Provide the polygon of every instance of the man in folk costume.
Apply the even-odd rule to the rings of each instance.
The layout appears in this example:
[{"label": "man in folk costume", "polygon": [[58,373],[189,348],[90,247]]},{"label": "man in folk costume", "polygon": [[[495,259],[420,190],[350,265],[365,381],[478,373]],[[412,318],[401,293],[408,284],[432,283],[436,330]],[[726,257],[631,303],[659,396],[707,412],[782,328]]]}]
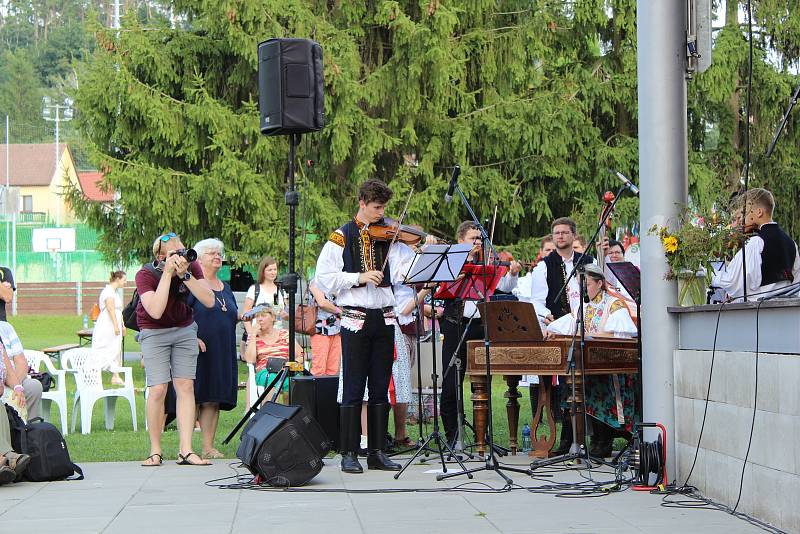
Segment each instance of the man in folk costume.
[{"label": "man in folk costume", "polygon": [[[551,227],[555,249],[538,263],[532,272],[531,290],[529,295],[518,294],[520,299],[532,303],[544,326],[551,322],[578,309],[578,301],[581,297],[577,276],[571,278],[565,290],[562,290],[567,278],[576,264],[582,265],[594,262],[594,257],[574,251],[573,244],[577,235],[577,228],[575,222],[566,216],[554,220]],[[569,419],[564,412],[562,416],[562,428],[559,446],[554,450],[554,454],[563,454],[569,451],[572,441],[572,428]],[[565,397],[558,386],[554,393],[555,414],[560,413],[560,398]]]},{"label": "man in folk costume", "polygon": [[360,439],[360,412],[365,389],[368,383],[368,447],[367,464],[369,469],[400,470],[400,465],[390,460],[385,453],[388,410],[388,389],[393,362],[395,336],[394,297],[391,285],[402,281],[415,254],[407,245],[398,242],[376,241],[370,237],[369,226],[383,221],[385,206],[392,197],[392,191],[383,181],[372,179],[363,183],[359,190],[359,208],[355,217],[330,235],[321,252],[316,265],[316,282],[320,290],[327,294],[335,294],[341,311],[341,329],[343,390],[340,412],[342,471],[349,473],[362,473],[363,469],[357,458]]},{"label": "man in folk costume", "polygon": [[746,242],[743,250],[739,250],[731,261],[720,271],[714,274],[712,286],[725,290],[729,297],[736,298],[744,296],[743,262],[742,253],[745,256],[748,300],[755,300],[766,296],[794,283],[800,282],[800,259],[796,243],[772,219],[775,203],[772,193],[766,189],[755,188],[747,191],[741,197],[737,213],[744,212],[743,226],[747,230],[751,229],[756,232]]},{"label": "man in folk costume", "polygon": [[[635,404],[634,395],[636,390],[633,375],[615,375],[584,375],[585,391],[584,403],[587,415],[591,416],[593,432],[589,452],[590,456],[603,457],[611,456],[614,434],[630,434],[633,428]],[[626,305],[622,300],[607,293],[604,271],[597,265],[590,264],[585,266],[586,286],[589,302],[584,304],[584,323],[586,336],[597,337],[633,337],[637,335],[637,330]],[[578,313],[574,312],[563,316],[547,325],[546,335],[573,335],[576,331]]]}]

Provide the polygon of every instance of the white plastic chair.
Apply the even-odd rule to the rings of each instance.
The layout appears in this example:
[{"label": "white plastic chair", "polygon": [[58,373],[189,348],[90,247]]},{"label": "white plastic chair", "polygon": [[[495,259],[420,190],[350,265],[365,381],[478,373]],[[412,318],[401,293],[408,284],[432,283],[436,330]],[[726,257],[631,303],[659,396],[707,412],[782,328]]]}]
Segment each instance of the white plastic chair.
[{"label": "white plastic chair", "polygon": [[120,397],[126,398],[130,405],[133,430],[137,431],[137,422],[135,396],[132,367],[115,367],[110,371],[124,374],[124,386],[119,388],[103,389],[101,367],[103,361],[92,348],[85,347],[66,351],[62,359],[65,368],[74,370],[77,388],[76,396],[73,405],[73,412],[72,431],[74,431],[78,414],[77,405],[80,404],[81,434],[87,434],[91,432],[92,415],[94,404],[101,398],[105,400],[105,425],[107,430],[112,430],[114,426],[116,399]]},{"label": "white plastic chair", "polygon": [[264,387],[256,385],[255,378],[255,368],[253,363],[247,363],[248,373],[248,380],[247,382],[248,386],[247,391],[249,392],[248,403],[244,408],[245,414],[249,409],[257,400],[264,390]]},{"label": "white plastic chair", "polygon": [[29,349],[25,349],[24,354],[31,371],[39,373],[41,364],[44,364],[46,371],[54,377],[56,383],[55,387],[51,387],[49,391],[42,392],[41,402],[42,416],[45,421],[49,420],[51,406],[51,402],[55,402],[58,406],[60,411],[61,425],[61,430],[63,435],[67,435],[68,431],[67,418],[66,373],[64,370],[56,370],[51,360],[45,353],[38,351]]}]

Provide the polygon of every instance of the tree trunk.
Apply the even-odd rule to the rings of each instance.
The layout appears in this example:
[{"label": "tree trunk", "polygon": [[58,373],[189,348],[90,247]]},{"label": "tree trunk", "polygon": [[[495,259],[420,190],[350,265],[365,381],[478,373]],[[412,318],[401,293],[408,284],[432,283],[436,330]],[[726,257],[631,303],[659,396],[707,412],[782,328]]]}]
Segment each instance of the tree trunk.
[{"label": "tree trunk", "polygon": [[[734,153],[738,154],[742,145],[742,141],[741,137],[742,127],[741,99],[740,88],[741,77],[739,68],[737,68],[734,89],[728,101],[728,105],[731,116],[732,123],[731,128],[731,142]],[[742,166],[738,159],[734,159],[730,168],[726,176],[726,185],[729,191],[733,191],[739,187],[739,183],[742,172]],[[738,1],[728,1],[726,5],[726,14],[725,25],[734,30],[738,31]]]}]

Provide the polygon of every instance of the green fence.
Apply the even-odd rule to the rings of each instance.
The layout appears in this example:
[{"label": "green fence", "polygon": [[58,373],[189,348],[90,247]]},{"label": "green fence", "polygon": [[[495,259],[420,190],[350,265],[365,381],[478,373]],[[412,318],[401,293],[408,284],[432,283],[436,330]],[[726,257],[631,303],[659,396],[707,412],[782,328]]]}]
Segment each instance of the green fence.
[{"label": "green fence", "polygon": [[16,263],[14,279],[21,282],[57,282],[102,281],[107,280],[110,271],[118,266],[107,263],[95,248],[99,235],[97,231],[86,225],[78,224],[61,226],[75,228],[75,252],[32,252],[32,238],[34,229],[56,226],[44,214],[34,213],[24,213],[18,215],[16,226],[16,243],[12,234],[14,226],[10,221],[0,221],[0,257],[4,266],[10,267]]}]

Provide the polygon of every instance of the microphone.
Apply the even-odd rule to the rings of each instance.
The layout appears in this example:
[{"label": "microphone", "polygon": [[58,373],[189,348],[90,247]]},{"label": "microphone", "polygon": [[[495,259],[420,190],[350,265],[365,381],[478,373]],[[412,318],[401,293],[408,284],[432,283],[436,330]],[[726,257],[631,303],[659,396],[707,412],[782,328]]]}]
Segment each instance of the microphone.
[{"label": "microphone", "polygon": [[452,199],[461,169],[459,165],[455,165],[452,173],[447,192],[444,198],[445,202],[449,203]]},{"label": "microphone", "polygon": [[620,172],[613,170],[612,171],[625,185],[628,190],[634,195],[639,196],[639,188]]}]

